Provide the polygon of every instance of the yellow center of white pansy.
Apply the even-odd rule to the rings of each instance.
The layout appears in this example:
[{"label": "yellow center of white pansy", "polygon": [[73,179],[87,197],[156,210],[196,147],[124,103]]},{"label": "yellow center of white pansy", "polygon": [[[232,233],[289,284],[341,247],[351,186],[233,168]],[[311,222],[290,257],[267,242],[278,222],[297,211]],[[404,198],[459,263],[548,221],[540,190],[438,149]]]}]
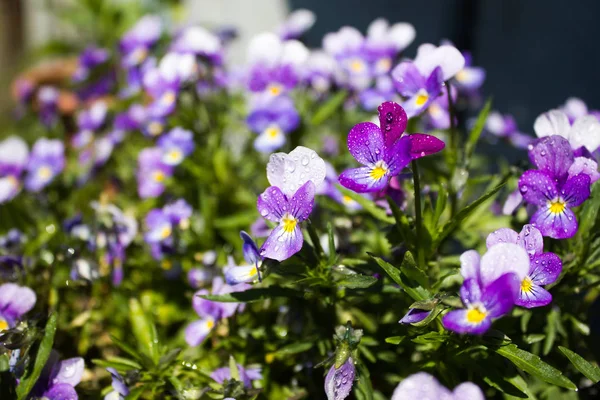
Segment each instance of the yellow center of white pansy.
[{"label": "yellow center of white pansy", "polygon": [[466,318],[468,322],[474,324],[478,324],[482,322],[486,317],[487,316],[487,312],[483,305],[474,305],[469,308],[467,312]]},{"label": "yellow center of white pansy", "polygon": [[554,214],[560,214],[564,211],[566,207],[566,203],[560,198],[558,198],[548,202],[548,207],[550,212]]},{"label": "yellow center of white pansy", "polygon": [[163,240],[167,238],[171,235],[172,231],[172,230],[170,226],[166,226],[161,229],[160,235]]},{"label": "yellow center of white pansy", "polygon": [[392,65],[392,61],[391,58],[387,57],[379,60],[378,61],[376,66],[377,70],[381,72],[385,72],[389,71]]},{"label": "yellow center of white pansy", "polygon": [[360,73],[364,71],[365,67],[365,66],[364,62],[360,59],[356,58],[358,59],[353,59],[350,63],[350,70],[355,73]]},{"label": "yellow center of white pansy", "polygon": [[176,96],[175,92],[171,91],[170,91],[166,93],[161,97],[161,99],[162,103],[167,106],[169,106],[176,102]]},{"label": "yellow center of white pansy", "polygon": [[281,222],[281,224],[285,233],[290,233],[294,231],[296,227],[298,222],[297,219],[288,213],[287,213],[282,217]]},{"label": "yellow center of white pansy", "polygon": [[182,154],[180,150],[178,149],[171,149],[167,154],[167,158],[170,162],[175,163],[179,162],[182,158]]},{"label": "yellow center of white pansy", "polygon": [[43,166],[39,168],[37,173],[40,178],[44,180],[51,178],[52,174],[52,170],[47,166]]},{"label": "yellow center of white pansy", "polygon": [[455,77],[456,77],[457,81],[462,82],[466,81],[468,78],[468,72],[464,69],[457,73]]},{"label": "yellow center of white pansy", "polygon": [[265,130],[265,134],[271,139],[274,139],[278,137],[281,133],[281,132],[280,128],[276,125],[271,125]]},{"label": "yellow center of white pansy", "polygon": [[533,283],[530,277],[526,277],[522,280],[521,285],[521,291],[525,292],[529,292],[532,290],[533,284]]},{"label": "yellow center of white pansy", "polygon": [[378,180],[384,177],[388,171],[388,166],[382,161],[378,161],[375,165],[371,170],[369,174],[372,179],[374,180]]},{"label": "yellow center of white pansy", "polygon": [[214,320],[210,319],[206,321],[206,326],[208,329],[212,329],[215,325],[215,324]]}]

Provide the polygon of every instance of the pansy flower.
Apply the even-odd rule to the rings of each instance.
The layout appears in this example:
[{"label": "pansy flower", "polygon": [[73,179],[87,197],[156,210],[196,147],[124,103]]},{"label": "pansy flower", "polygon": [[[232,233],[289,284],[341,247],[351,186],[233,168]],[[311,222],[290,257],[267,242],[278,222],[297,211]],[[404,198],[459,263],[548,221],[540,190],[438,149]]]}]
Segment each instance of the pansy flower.
[{"label": "pansy flower", "polygon": [[243,253],[246,264],[244,265],[236,265],[230,257],[229,265],[224,274],[226,281],[229,285],[233,285],[241,283],[248,283],[260,279],[259,264],[262,260],[258,247],[252,238],[245,232],[241,230],[240,235],[243,241]]},{"label": "pansy flower", "polygon": [[393,81],[389,75],[385,75],[375,78],[375,86],[364,90],[359,93],[359,99],[362,107],[366,110],[375,110],[382,103],[398,97],[396,93]]},{"label": "pansy flower", "polygon": [[19,192],[21,187],[20,176],[26,165],[29,157],[29,151],[26,143],[20,138],[16,136],[11,136],[0,142],[0,203],[8,201],[15,197]]},{"label": "pansy flower", "polygon": [[267,176],[271,186],[260,195],[257,202],[258,211],[263,218],[277,224],[260,249],[260,255],[264,257],[282,261],[292,256],[302,248],[303,240],[300,223],[308,218],[313,209],[315,192],[320,188],[325,178],[326,170],[324,161],[313,150],[300,146],[288,154],[282,153],[276,153],[271,155],[267,168]]},{"label": "pansy flower", "polygon": [[552,295],[541,286],[550,284],[556,281],[562,270],[562,263],[559,257],[555,254],[550,252],[546,253],[543,252],[543,238],[541,232],[532,225],[525,225],[519,234],[508,228],[502,228],[488,235],[486,241],[486,245],[488,249],[495,245],[502,243],[514,243],[520,246],[526,250],[530,259],[530,264],[529,271],[521,283],[519,295],[515,303],[516,305],[528,308],[538,307],[548,305],[552,300]]},{"label": "pansy flower", "polygon": [[258,151],[267,153],[281,148],[285,143],[287,134],[297,128],[300,122],[300,116],[295,108],[292,100],[287,97],[281,97],[264,102],[260,100],[254,109],[247,118],[247,123],[251,130],[259,135],[255,140],[254,146]]},{"label": "pansy flower", "polygon": [[595,161],[582,157],[575,158],[570,144],[564,137],[555,135],[541,138],[529,151],[530,160],[539,169],[525,171],[519,180],[519,189],[522,196],[527,203],[538,206],[538,209],[531,218],[530,223],[540,230],[543,235],[558,239],[566,239],[575,235],[578,225],[575,215],[571,209],[580,205],[589,197],[592,180],[598,178],[597,167]]},{"label": "pansy flower", "polygon": [[588,115],[588,108],[583,100],[575,97],[569,97],[565,102],[559,109],[564,112],[567,116],[571,124],[578,118],[583,116]]},{"label": "pansy flower", "polygon": [[174,51],[181,54],[188,54],[203,57],[218,65],[222,60],[223,46],[221,41],[218,36],[204,28],[199,26],[191,26],[184,29],[175,39],[171,47],[173,52]]},{"label": "pansy flower", "polygon": [[408,99],[402,104],[409,118],[418,115],[429,106],[431,102],[441,94],[444,82],[455,76],[464,66],[465,61],[463,56],[455,47],[448,45],[437,47],[431,44],[423,44],[418,49],[416,58],[412,61],[403,61],[393,69],[392,75],[399,93]]},{"label": "pansy flower", "polygon": [[458,333],[466,333],[478,335],[485,333],[490,327],[493,319],[498,318],[508,313],[513,307],[518,297],[521,284],[529,272],[530,260],[526,251],[521,246],[511,243],[501,243],[491,247],[481,258],[477,252],[473,250],[463,253],[460,258],[461,264],[461,274],[465,280],[460,290],[460,296],[465,308],[448,312],[443,318],[443,324],[445,328]]},{"label": "pansy flower", "polygon": [[78,114],[77,123],[79,131],[72,137],[72,143],[75,148],[82,148],[90,144],[94,138],[94,132],[100,129],[106,120],[107,110],[107,104],[103,101],[96,101],[89,109],[83,110]]},{"label": "pansy flower", "polygon": [[324,388],[328,400],[343,400],[348,397],[352,389],[356,373],[356,369],[352,357],[349,357],[337,370],[333,364],[325,378]]},{"label": "pansy flower", "polygon": [[13,283],[6,283],[1,285],[0,286],[0,332],[6,329],[14,327],[21,320],[22,316],[31,310],[35,304],[36,300],[36,295],[29,287],[23,287]]},{"label": "pansy flower", "polygon": [[383,18],[379,18],[371,22],[367,29],[367,33],[364,44],[364,49],[367,58],[370,64],[371,74],[376,77],[388,74],[392,68],[394,59],[405,49],[412,43],[416,35],[415,27],[408,23],[396,23],[390,26],[387,20]]},{"label": "pansy flower", "polygon": [[58,115],[58,103],[60,92],[56,87],[45,85],[46,86],[41,86],[37,92],[37,99],[39,106],[39,115],[42,122],[45,126],[50,127],[56,122]]},{"label": "pansy flower", "polygon": [[567,139],[573,150],[577,152],[577,155],[582,155],[581,151],[584,149],[591,153],[600,147],[600,121],[595,117],[591,115],[583,115],[574,120],[572,125],[566,113],[560,110],[552,110],[538,116],[534,124],[534,130],[537,136],[541,138],[549,136],[557,135]]},{"label": "pansy flower", "polygon": [[122,63],[126,68],[139,65],[147,59],[150,50],[161,36],[163,27],[159,16],[147,15],[142,18],[128,31],[123,36],[119,44],[119,48],[122,55]]},{"label": "pansy flower", "polygon": [[[245,388],[252,388],[252,381],[257,380],[261,380],[263,377],[261,373],[261,368],[245,368],[241,365],[237,363],[238,372],[240,379],[243,383]],[[228,380],[232,379],[231,371],[229,367],[223,367],[217,369],[210,374],[210,377],[217,382],[221,384]]]},{"label": "pansy flower", "polygon": [[33,146],[29,158],[27,167],[28,173],[25,182],[25,186],[29,191],[38,192],[46,186],[64,169],[65,165],[64,144],[59,140],[53,139],[39,138]]},{"label": "pansy flower", "polygon": [[165,188],[165,180],[173,175],[173,167],[163,162],[163,150],[157,147],[152,148],[147,148],[141,151],[138,156],[138,167],[137,171],[138,193],[141,198],[148,198],[157,197],[162,194]]},{"label": "pansy flower", "polygon": [[436,399],[443,400],[485,400],[484,394],[478,386],[470,382],[465,382],[458,385],[451,391],[442,385],[430,374],[423,372],[418,372],[403,379],[401,383],[397,386],[392,395],[391,400],[414,400],[418,399],[425,400],[432,400]]},{"label": "pansy flower", "polygon": [[430,315],[431,310],[423,310],[414,308],[410,308],[408,311],[399,321],[400,324],[410,324],[417,323],[422,321]]},{"label": "pansy flower", "polygon": [[315,14],[311,11],[306,9],[299,9],[290,13],[277,30],[280,38],[283,40],[297,39],[300,37],[313,26],[316,20]]},{"label": "pansy flower", "polygon": [[54,400],[77,399],[78,397],[75,387],[79,384],[82,378],[85,366],[83,358],[79,357],[67,359],[58,362],[58,355],[53,351],[46,365],[44,371],[51,371],[42,374],[32,392],[43,399]]},{"label": "pansy flower", "polygon": [[489,114],[484,127],[486,131],[496,137],[505,138],[515,147],[521,149],[526,149],[531,144],[532,144],[535,138],[519,131],[516,122],[512,116],[507,114],[502,114],[496,111],[489,112]]},{"label": "pansy flower", "polygon": [[195,148],[192,132],[176,126],[167,133],[159,138],[157,142],[158,147],[162,149],[163,153],[162,161],[166,164],[172,166],[180,164]]},{"label": "pansy flower", "polygon": [[107,394],[104,398],[104,400],[124,400],[130,391],[128,387],[125,382],[124,378],[118,373],[118,371],[111,367],[108,367],[107,370],[111,375],[112,381],[111,385],[113,390]]},{"label": "pansy flower", "polygon": [[324,94],[329,90],[333,82],[336,69],[336,63],[332,56],[321,50],[313,50],[310,54],[303,71],[303,81],[307,83],[314,90],[319,94]]},{"label": "pansy flower", "polygon": [[463,68],[454,75],[453,82],[454,86],[457,87],[460,92],[466,94],[470,94],[476,92],[483,84],[485,80],[486,74],[485,70],[480,67],[476,67],[472,65],[472,58],[471,53],[466,51],[462,53],[465,61]]},{"label": "pansy flower", "polygon": [[386,187],[390,178],[396,175],[414,159],[435,153],[444,148],[444,142],[430,135],[420,134],[402,135],[407,125],[407,116],[403,108],[394,102],[385,102],[379,108],[379,116],[381,128],[372,122],[359,123],[352,128],[348,136],[348,149],[357,161],[365,166],[344,171],[339,178],[339,182],[344,186],[358,193],[373,192],[378,192]]}]

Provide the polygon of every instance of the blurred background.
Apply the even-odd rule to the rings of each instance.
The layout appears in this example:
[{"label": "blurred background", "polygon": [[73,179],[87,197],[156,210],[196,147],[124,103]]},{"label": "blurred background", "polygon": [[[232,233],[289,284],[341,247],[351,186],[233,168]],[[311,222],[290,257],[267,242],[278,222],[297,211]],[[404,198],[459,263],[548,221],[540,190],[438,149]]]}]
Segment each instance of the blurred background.
[{"label": "blurred background", "polygon": [[[254,34],[275,28],[291,9],[306,8],[316,13],[317,22],[304,38],[310,47],[320,46],[323,34],[351,24],[364,32],[371,21],[383,16],[391,22],[410,22],[417,29],[417,38],[404,54],[412,58],[418,45],[425,42],[437,43],[442,39],[449,39],[461,50],[471,50],[475,64],[485,68],[488,72],[483,94],[494,96],[494,109],[514,115],[522,131],[531,131],[534,118],[542,112],[562,104],[570,96],[580,97],[593,109],[600,108],[600,92],[599,88],[600,54],[598,50],[600,2],[593,0],[579,0],[576,7],[561,0],[419,0],[289,0],[4,0],[0,0],[0,82],[2,93],[8,93],[10,82],[23,67],[50,56],[77,51],[96,37],[106,37],[106,30],[114,30],[114,37],[132,24],[142,13],[150,11],[159,13],[177,24],[199,23],[210,26],[231,25],[239,27],[240,37],[233,46],[230,56],[232,62],[243,62],[247,42]],[[0,107],[4,112],[10,109],[10,98],[0,95]]]}]

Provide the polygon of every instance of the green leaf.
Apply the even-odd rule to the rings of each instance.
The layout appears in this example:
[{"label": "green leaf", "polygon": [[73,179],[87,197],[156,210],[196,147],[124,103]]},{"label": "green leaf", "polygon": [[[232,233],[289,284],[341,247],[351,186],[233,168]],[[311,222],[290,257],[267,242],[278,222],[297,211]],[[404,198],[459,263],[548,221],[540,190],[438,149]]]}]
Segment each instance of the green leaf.
[{"label": "green leaf", "polygon": [[468,164],[478,141],[480,137],[486,122],[491,108],[492,102],[491,98],[487,100],[487,101],[484,107],[479,114],[467,141],[465,149],[465,160],[468,166]]},{"label": "green leaf", "polygon": [[110,337],[112,342],[122,350],[137,360],[137,361],[142,362],[144,361],[143,358],[135,349],[116,337],[111,335]]},{"label": "green leaf", "polygon": [[459,227],[460,223],[476,210],[487,200],[493,196],[501,189],[502,189],[509,179],[510,175],[506,175],[497,186],[487,192],[457,213],[455,217],[444,225],[441,232],[437,237],[434,243],[434,248],[438,247],[440,243]]},{"label": "green leaf", "polygon": [[285,346],[275,351],[273,355],[278,358],[284,358],[290,355],[301,353],[307,351],[312,348],[315,343],[311,341],[312,342],[303,342],[293,343]]},{"label": "green leaf", "polygon": [[313,125],[320,125],[334,114],[343,104],[348,94],[345,90],[342,90],[337,93],[326,101],[315,113],[312,118],[311,123]]},{"label": "green leaf", "polygon": [[553,346],[556,339],[557,327],[558,319],[559,317],[557,309],[553,308],[547,315],[547,320],[546,325],[544,329],[546,336],[543,349],[543,355],[548,355],[552,349]]},{"label": "green leaf", "polygon": [[[111,358],[107,360],[97,359],[92,359],[92,362],[97,365],[104,368],[111,367],[115,369],[120,372],[125,372],[133,370],[141,370],[143,366],[133,361],[119,358],[119,361],[115,356],[115,358]],[[122,362],[122,360],[127,360],[127,362]]]},{"label": "green leaf", "polygon": [[269,286],[271,287],[263,288],[249,289],[245,291],[218,295],[199,295],[199,297],[212,301],[223,302],[255,302],[277,297],[291,297],[302,298],[303,296],[302,292],[284,287],[274,286]]},{"label": "green leaf", "polygon": [[530,344],[536,343],[541,341],[545,339],[546,337],[546,335],[542,334],[530,334],[528,335],[524,335],[523,340],[525,343]]},{"label": "green leaf", "polygon": [[388,343],[392,344],[397,345],[401,343],[405,337],[406,336],[396,336],[392,337],[389,337],[385,339],[385,342]]},{"label": "green leaf", "polygon": [[413,300],[418,301],[425,300],[431,298],[430,293],[425,289],[419,286],[412,282],[403,274],[401,270],[395,267],[386,261],[382,259],[371,254],[369,254],[377,263],[391,278],[395,282],[402,287],[402,288]]},{"label": "green leaf", "polygon": [[393,216],[396,223],[396,228],[400,234],[404,242],[409,246],[413,246],[415,239],[415,233],[411,230],[410,223],[406,214],[401,211],[396,203],[390,196],[386,196],[389,205]]},{"label": "green leaf", "polygon": [[337,187],[343,195],[347,196],[358,203],[363,209],[365,211],[372,215],[375,218],[386,223],[391,224],[395,224],[395,219],[387,215],[386,211],[382,208],[378,207],[373,201],[366,198],[355,192],[345,188],[341,185],[337,185]]},{"label": "green leaf", "polygon": [[420,285],[424,287],[429,287],[428,276],[420,269],[418,267],[414,258],[413,254],[409,251],[407,251],[404,256],[400,269],[407,277],[415,281]]},{"label": "green leaf", "polygon": [[579,222],[579,226],[576,237],[577,243],[582,243],[585,238],[587,238],[594,233],[594,227],[597,221],[598,213],[600,209],[600,185],[597,184],[592,186],[590,197],[582,206],[577,219]]},{"label": "green leaf", "polygon": [[181,350],[180,348],[176,348],[170,350],[165,354],[161,356],[158,363],[160,367],[164,369],[165,368],[169,366],[172,362],[176,360],[177,356],[180,354]]},{"label": "green leaf", "polygon": [[438,343],[442,343],[446,341],[449,337],[449,335],[445,333],[440,333],[432,331],[422,335],[420,335],[412,339],[413,343],[423,344]]},{"label": "green leaf", "polygon": [[511,344],[509,345],[500,347],[494,350],[495,352],[511,361],[515,366],[528,373],[535,376],[548,383],[568,389],[573,390],[577,390],[576,385],[566,377],[557,369],[542,361],[538,356],[518,348],[515,344]]},{"label": "green leaf", "polygon": [[595,384],[600,382],[600,368],[597,366],[592,364],[576,353],[562,346],[558,346],[559,350],[566,356],[576,369],[589,379]]},{"label": "green leaf", "polygon": [[357,370],[358,380],[354,386],[354,392],[357,400],[373,400],[373,389],[370,377],[370,374],[366,366],[362,363],[358,363]]},{"label": "green leaf", "polygon": [[439,304],[432,310],[431,311],[427,317],[421,321],[413,323],[410,324],[417,327],[427,326],[425,325],[427,325],[437,318],[438,316],[445,308],[443,305]]},{"label": "green leaf", "polygon": [[365,275],[359,274],[355,274],[353,275],[349,275],[345,277],[341,280],[336,282],[338,286],[352,289],[365,288],[369,287],[376,283],[378,279],[372,276]]},{"label": "green leaf", "polygon": [[57,313],[52,313],[49,317],[44,330],[44,334],[39,344],[34,360],[28,364],[16,390],[18,400],[25,399],[37,381],[50,355],[54,341],[55,334],[57,327]]},{"label": "green leaf", "polygon": [[159,353],[159,345],[156,333],[156,329],[153,323],[149,317],[144,311],[139,301],[132,297],[129,301],[129,308],[130,310],[129,317],[132,328],[133,334],[137,341],[139,350],[150,358],[155,366],[158,363],[160,354]]}]

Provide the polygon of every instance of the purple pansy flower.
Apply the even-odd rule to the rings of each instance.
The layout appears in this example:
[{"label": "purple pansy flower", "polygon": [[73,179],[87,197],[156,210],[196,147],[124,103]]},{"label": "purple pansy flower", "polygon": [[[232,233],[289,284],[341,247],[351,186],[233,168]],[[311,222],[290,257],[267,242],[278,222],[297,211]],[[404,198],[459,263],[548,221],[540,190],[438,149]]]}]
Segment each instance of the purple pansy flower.
[{"label": "purple pansy flower", "polygon": [[512,116],[507,114],[503,115],[496,111],[491,111],[487,119],[485,126],[485,130],[494,136],[508,139],[511,144],[517,148],[521,149],[525,149],[534,142],[535,138],[519,131],[516,122]]},{"label": "purple pansy flower", "polygon": [[6,283],[0,286],[0,332],[3,330],[14,327],[24,314],[30,311],[36,303],[36,295],[29,287],[23,287],[13,283]]},{"label": "purple pansy flower", "polygon": [[408,98],[403,104],[409,118],[419,114],[428,107],[431,102],[441,94],[443,83],[458,73],[464,66],[465,59],[460,52],[452,46],[448,45],[437,47],[431,44],[424,44],[419,47],[415,61],[404,61],[394,68],[392,75],[397,89],[401,95]]},{"label": "purple pansy flower", "polygon": [[431,312],[431,310],[423,310],[412,308],[410,308],[408,312],[400,319],[399,323],[404,324],[410,324],[419,322],[423,320],[428,317]]},{"label": "purple pansy flower", "polygon": [[186,229],[193,211],[190,205],[183,198],[166,205],[161,209],[154,209],[149,212],[145,218],[146,230],[144,237],[145,241],[151,246],[151,253],[154,258],[159,260],[163,258],[163,253],[172,249],[174,245],[173,231],[178,226]]},{"label": "purple pansy flower", "polygon": [[183,199],[179,199],[166,205],[163,208],[164,213],[170,218],[171,222],[174,226],[177,225],[184,227],[188,225],[188,221],[192,214],[193,210],[191,206]]},{"label": "purple pansy flower", "polygon": [[388,75],[383,75],[375,78],[375,86],[364,90],[360,92],[359,97],[362,107],[366,110],[375,110],[382,102],[393,100],[397,97],[393,81]]},{"label": "purple pansy flower", "polygon": [[319,94],[326,93],[331,87],[336,67],[336,63],[332,56],[321,50],[313,50],[310,54],[303,72],[303,80],[314,90]]},{"label": "purple pansy flower", "polygon": [[58,115],[58,102],[60,91],[55,87],[49,86],[41,86],[37,92],[37,98],[39,105],[39,115],[42,123],[48,127],[52,126],[56,120]]},{"label": "purple pansy flower", "polygon": [[[447,86],[444,86],[440,96],[434,99],[424,113],[425,125],[427,128],[438,129],[446,129],[450,128],[450,116],[447,90]],[[451,93],[452,101],[456,102],[458,94],[457,90],[451,85]]]},{"label": "purple pansy flower", "polygon": [[315,15],[312,11],[305,9],[299,9],[290,13],[286,19],[278,29],[279,37],[284,40],[296,39],[300,37],[314,25],[316,19]]},{"label": "purple pansy flower", "polygon": [[229,267],[225,270],[224,274],[227,284],[232,285],[251,282],[257,279],[261,280],[259,270],[259,263],[262,259],[258,247],[252,238],[245,232],[241,230],[240,235],[243,241],[243,253],[246,264],[244,265],[236,265],[230,257]]},{"label": "purple pansy flower", "polygon": [[286,134],[297,128],[300,122],[300,116],[296,110],[292,100],[287,97],[278,97],[277,99],[273,99],[265,104],[259,104],[250,114],[247,118],[247,123],[251,130],[259,135],[254,142],[255,148],[261,152],[271,152],[280,148],[285,144],[286,138]]},{"label": "purple pansy flower", "polygon": [[124,378],[112,367],[108,367],[107,370],[111,375],[112,381],[111,387],[112,385],[113,390],[107,394],[104,398],[104,400],[123,400],[128,395],[130,391],[125,382]]},{"label": "purple pansy flower", "polygon": [[321,186],[325,178],[326,170],[325,163],[313,150],[299,146],[289,154],[281,153],[272,154],[267,167],[267,175],[269,182],[272,186],[265,190],[258,198],[257,207],[263,218],[278,224],[271,232],[269,236],[260,249],[260,255],[264,257],[282,261],[290,257],[301,249],[303,242],[303,237],[299,224],[308,218],[313,209],[315,193]]},{"label": "purple pansy flower", "polygon": [[0,203],[8,201],[15,197],[21,188],[20,179],[21,174],[27,163],[29,156],[29,151],[26,143],[20,138],[15,136],[11,136],[0,142]]},{"label": "purple pansy flower", "polygon": [[199,26],[192,26],[184,29],[175,39],[172,45],[172,50],[182,54],[189,54],[206,58],[215,64],[220,64],[222,59],[223,47],[221,41],[218,36],[204,28]]},{"label": "purple pansy flower", "polygon": [[163,155],[162,160],[165,164],[174,166],[179,164],[194,150],[195,146],[192,132],[179,127],[175,127],[158,139],[157,144],[163,151]]},{"label": "purple pansy flower", "polygon": [[439,383],[434,377],[424,372],[420,372],[409,376],[402,381],[396,388],[390,400],[435,400],[485,400],[484,394],[478,386],[470,382],[465,382],[460,384],[451,391]]},{"label": "purple pansy flower", "polygon": [[146,198],[157,197],[162,194],[165,188],[164,184],[166,179],[173,175],[173,167],[162,162],[163,156],[163,150],[157,147],[152,148],[147,148],[141,151],[138,156],[138,168],[137,173],[138,193],[141,198]]},{"label": "purple pansy flower", "polygon": [[352,128],[348,136],[348,149],[357,161],[366,166],[344,171],[339,178],[339,182],[344,186],[358,193],[375,192],[382,190],[386,187],[390,178],[396,175],[414,159],[438,152],[444,148],[444,142],[430,135],[420,134],[402,135],[406,127],[407,121],[407,116],[403,108],[394,102],[385,102],[379,108],[379,116],[381,128],[370,122],[359,123]]},{"label": "purple pansy flower", "polygon": [[[201,298],[198,296],[209,294],[208,290],[203,289],[196,292],[193,298],[192,303],[193,307],[200,319],[189,324],[185,330],[185,339],[189,346],[198,346],[212,330],[219,319],[231,317],[237,311],[243,310],[244,305],[240,303],[227,303],[215,302]],[[245,291],[250,286],[245,284],[239,284],[234,286],[226,285],[221,277],[215,277],[213,280],[211,293],[214,295]]]},{"label": "purple pansy flower", "polygon": [[556,239],[565,239],[574,236],[579,225],[571,208],[581,205],[590,195],[590,187],[593,177],[597,176],[597,165],[593,160],[578,158],[577,164],[570,143],[563,137],[554,135],[542,138],[529,151],[530,160],[539,169],[526,171],[519,180],[519,190],[525,201],[539,207],[529,221],[545,235]]},{"label": "purple pansy flower", "polygon": [[101,101],[96,101],[89,109],[81,111],[78,115],[77,119],[77,123],[79,130],[72,138],[72,143],[75,148],[81,148],[85,147],[91,143],[94,137],[94,132],[100,129],[106,120],[107,110],[107,106],[105,102]]},{"label": "purple pansy flower", "polygon": [[163,27],[159,16],[147,15],[142,18],[128,31],[123,36],[119,44],[120,51],[123,57],[122,62],[125,67],[130,67],[139,65],[146,59],[152,46],[157,42],[161,35]]},{"label": "purple pansy flower", "polygon": [[25,186],[29,191],[38,192],[50,183],[64,168],[65,164],[64,146],[61,140],[41,138],[36,141],[32,148],[27,167],[28,173],[25,182]]},{"label": "purple pansy flower", "polygon": [[107,49],[101,48],[94,46],[89,46],[79,55],[77,68],[73,76],[73,80],[76,82],[81,82],[86,80],[89,76],[91,71],[98,66],[108,61],[110,55]]},{"label": "purple pansy flower", "polygon": [[483,84],[485,80],[486,74],[485,70],[480,67],[476,67],[472,66],[472,58],[471,53],[466,51],[462,53],[465,61],[464,66],[461,70],[456,73],[453,79],[454,86],[456,86],[461,93],[469,94],[477,91]]},{"label": "purple pansy flower", "polygon": [[[261,368],[244,368],[242,365],[238,364],[237,365],[239,376],[241,380],[246,388],[252,388],[252,381],[262,379]],[[221,384],[227,380],[231,380],[231,372],[229,367],[223,367],[217,369],[210,374],[210,377],[217,382]]]},{"label": "purple pansy flower", "polygon": [[58,361],[58,356],[56,352],[52,351],[42,373],[33,390],[33,394],[44,399],[53,400],[78,400],[78,395],[74,388],[80,383],[84,370],[85,365],[83,358],[79,357]]},{"label": "purple pansy flower", "polygon": [[460,258],[461,264],[461,274],[465,280],[460,290],[460,296],[465,308],[448,312],[443,318],[443,324],[445,328],[458,333],[466,333],[478,335],[485,333],[490,327],[493,319],[503,316],[512,309],[519,295],[519,288],[529,271],[530,259],[524,248],[516,244],[510,243],[501,243],[491,247],[481,258],[474,249],[463,253]]},{"label": "purple pansy flower", "polygon": [[337,370],[333,364],[325,378],[324,388],[328,400],[344,400],[351,392],[356,372],[353,359],[350,356]]},{"label": "purple pansy flower", "polygon": [[488,249],[500,243],[514,243],[524,248],[528,253],[530,260],[529,272],[521,282],[519,296],[514,304],[528,308],[544,306],[548,304],[552,301],[552,295],[541,286],[554,283],[562,271],[562,263],[559,257],[553,253],[543,253],[543,238],[541,232],[532,225],[525,225],[519,233],[507,228],[502,228],[488,235],[486,243]]},{"label": "purple pansy flower", "polygon": [[573,150],[578,152],[580,156],[583,147],[589,152],[593,152],[600,147],[600,121],[592,115],[583,115],[574,120],[573,124],[570,123],[567,114],[560,110],[552,110],[538,116],[534,124],[534,130],[537,136],[541,138],[549,136],[557,135],[567,139]]}]

